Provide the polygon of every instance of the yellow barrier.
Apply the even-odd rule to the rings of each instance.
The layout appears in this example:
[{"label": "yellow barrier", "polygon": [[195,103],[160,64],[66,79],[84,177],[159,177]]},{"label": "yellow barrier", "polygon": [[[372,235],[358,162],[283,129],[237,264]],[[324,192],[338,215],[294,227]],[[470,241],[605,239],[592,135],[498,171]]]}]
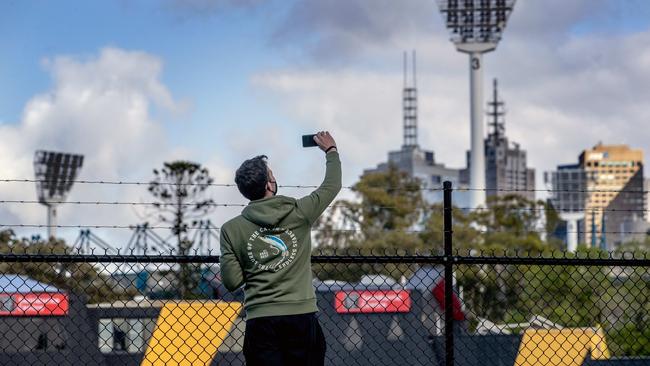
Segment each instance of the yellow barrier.
[{"label": "yellow barrier", "polygon": [[217,349],[228,335],[235,320],[238,316],[242,307],[241,303],[233,302],[204,301],[170,302],[165,304],[161,311],[141,365],[145,366],[164,365],[184,366],[195,365],[210,365],[217,353]]},{"label": "yellow barrier", "polygon": [[523,336],[514,366],[532,366],[536,365],[555,366],[581,366],[590,351],[592,359],[608,359],[610,356],[602,329],[598,328],[572,328],[568,329],[527,329]]}]

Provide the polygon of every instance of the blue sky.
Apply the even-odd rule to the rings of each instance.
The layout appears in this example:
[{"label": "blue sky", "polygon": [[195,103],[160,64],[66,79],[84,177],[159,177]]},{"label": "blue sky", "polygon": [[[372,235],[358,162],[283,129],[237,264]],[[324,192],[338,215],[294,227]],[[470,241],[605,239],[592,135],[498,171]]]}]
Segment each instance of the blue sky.
[{"label": "blue sky", "polygon": [[[176,97],[189,102],[191,111],[182,115],[164,118],[168,122],[179,119],[184,123],[168,123],[167,128],[174,143],[179,145],[192,144],[210,149],[212,137],[225,135],[227,131],[219,127],[238,123],[254,126],[290,119],[281,113],[275,105],[251,88],[251,76],[260,71],[296,67],[314,67],[312,60],[301,51],[305,38],[295,37],[296,42],[285,48],[271,42],[271,36],[285,19],[294,1],[260,1],[244,6],[234,6],[227,1],[191,0],[183,7],[183,1],[39,1],[6,1],[0,4],[0,56],[0,122],[17,123],[26,103],[33,95],[48,89],[52,78],[42,65],[43,60],[60,55],[71,55],[82,59],[97,53],[101,48],[109,46],[130,50],[141,50],[159,57],[165,62],[161,79]],[[595,7],[597,11],[576,19],[568,31],[581,37],[596,34],[631,33],[646,30],[650,21],[650,4],[640,1],[609,1]],[[340,67],[397,67],[386,62],[360,59],[350,61],[346,59]],[[438,14],[431,14],[432,22]],[[313,36],[318,37],[317,29]]]},{"label": "blue sky", "polygon": [[[47,90],[52,78],[43,67],[42,60],[59,55],[72,55],[82,59],[97,53],[99,49],[109,46],[132,50],[141,50],[159,57],[165,62],[161,78],[175,96],[191,103],[191,112],[167,119],[182,119],[184,123],[168,123],[169,134],[178,145],[196,143],[197,138],[201,139],[199,145],[209,145],[211,136],[223,135],[219,121],[240,121],[247,124],[261,123],[275,112],[272,105],[267,105],[250,92],[249,76],[257,70],[273,67],[285,63],[280,55],[270,55],[265,34],[269,33],[274,21],[269,10],[276,8],[272,5],[254,9],[231,9],[218,13],[202,15],[176,9],[173,5],[158,1],[67,1],[57,2],[35,1],[17,1],[3,4],[1,32],[2,54],[12,57],[2,57],[0,72],[0,116],[4,122],[19,121],[25,102],[35,94]],[[249,108],[252,103],[263,108]]]},{"label": "blue sky", "polygon": [[[41,64],[43,59],[63,54],[82,57],[93,54],[103,47],[109,46],[146,51],[162,58],[166,64],[162,79],[177,96],[191,100],[194,108],[189,120],[205,125],[208,120],[222,119],[254,121],[273,110],[273,105],[265,105],[265,114],[248,116],[240,114],[252,112],[250,108],[237,108],[256,97],[250,90],[250,76],[257,71],[276,67],[304,65],[306,60],[289,58],[300,54],[301,41],[291,45],[295,52],[283,52],[270,42],[270,36],[280,25],[292,4],[292,0],[261,2],[256,6],[242,8],[226,6],[199,14],[200,8],[195,10],[181,9],[169,1],[45,1],[9,1],[0,4],[0,38],[2,55],[0,62],[0,116],[3,122],[17,121],[26,101],[35,94],[46,89],[51,81]],[[637,32],[647,29],[650,22],[650,3],[638,1],[609,1],[600,11],[577,20],[569,30],[578,35]],[[211,1],[189,1],[189,3],[210,3]]]},{"label": "blue sky", "polygon": [[[198,161],[209,167],[218,181],[230,183],[233,171],[243,159],[262,153],[268,154],[281,184],[318,184],[322,175],[322,156],[299,147],[299,135],[322,129],[332,130],[342,147],[345,185],[353,184],[363,169],[374,166],[401,143],[401,59],[403,50],[417,49],[420,102],[420,145],[435,152],[439,162],[461,168],[469,142],[467,61],[447,39],[434,0],[271,0],[13,1],[0,1],[0,146],[0,175],[6,178],[29,178],[33,174],[30,162],[34,150],[41,148],[80,152],[88,156],[83,179],[147,180],[153,168],[175,157]],[[519,0],[497,51],[486,56],[486,96],[490,79],[498,76],[508,110],[506,131],[529,152],[529,164],[538,170],[538,186],[544,170],[575,161],[580,151],[602,140],[607,143],[625,143],[649,151],[650,132],[645,132],[650,113],[646,107],[650,86],[650,2],[639,0]],[[106,208],[100,211],[61,209],[61,223],[133,223],[141,218],[130,209]],[[70,199],[116,200],[148,200],[147,191],[75,188]],[[42,208],[0,207],[0,222],[43,223]],[[33,199],[33,188],[1,186],[0,195],[8,199]],[[214,192],[217,202],[242,202],[235,190]],[[238,212],[231,210],[214,214],[217,224]],[[282,193],[300,195],[308,192],[287,190]]]}]

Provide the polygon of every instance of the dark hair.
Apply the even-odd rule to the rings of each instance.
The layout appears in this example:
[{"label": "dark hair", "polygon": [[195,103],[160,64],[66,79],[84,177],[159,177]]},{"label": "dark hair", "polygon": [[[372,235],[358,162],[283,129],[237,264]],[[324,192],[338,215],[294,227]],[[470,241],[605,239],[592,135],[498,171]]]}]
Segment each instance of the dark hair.
[{"label": "dark hair", "polygon": [[260,155],[243,162],[236,172],[235,177],[235,182],[241,194],[251,201],[263,198],[266,192],[266,185],[268,181],[268,169],[266,161],[267,156],[263,155]]}]

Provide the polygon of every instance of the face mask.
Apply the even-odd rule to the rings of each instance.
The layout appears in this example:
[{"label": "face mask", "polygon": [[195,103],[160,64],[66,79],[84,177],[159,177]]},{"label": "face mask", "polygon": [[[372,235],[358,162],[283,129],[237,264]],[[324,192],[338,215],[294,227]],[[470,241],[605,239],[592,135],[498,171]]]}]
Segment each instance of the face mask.
[{"label": "face mask", "polygon": [[274,196],[276,196],[278,191],[278,187],[277,180],[273,181],[270,181],[270,183],[274,183],[275,185],[275,190],[271,190],[271,192],[272,192]]}]

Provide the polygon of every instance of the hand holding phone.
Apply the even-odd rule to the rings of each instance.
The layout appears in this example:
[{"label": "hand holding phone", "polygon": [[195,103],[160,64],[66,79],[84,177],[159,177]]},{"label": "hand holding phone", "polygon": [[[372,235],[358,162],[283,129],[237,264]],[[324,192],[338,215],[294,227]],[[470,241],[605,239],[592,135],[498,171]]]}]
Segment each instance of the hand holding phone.
[{"label": "hand holding phone", "polygon": [[331,135],[328,131],[322,131],[318,133],[310,135],[303,135],[303,147],[310,147],[317,146],[326,153],[333,149],[336,149],[337,146],[335,141]]}]

